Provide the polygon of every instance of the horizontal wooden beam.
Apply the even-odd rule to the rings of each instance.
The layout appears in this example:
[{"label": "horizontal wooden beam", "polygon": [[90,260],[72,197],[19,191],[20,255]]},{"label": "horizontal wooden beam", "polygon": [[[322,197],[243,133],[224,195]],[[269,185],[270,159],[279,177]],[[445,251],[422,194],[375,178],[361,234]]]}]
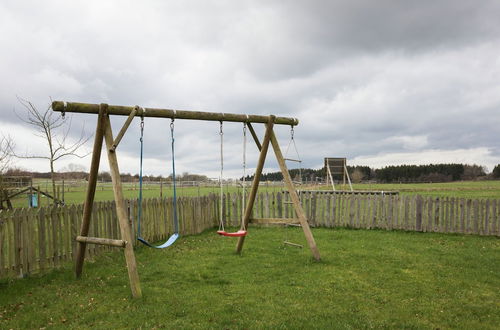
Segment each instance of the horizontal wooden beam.
[{"label": "horizontal wooden beam", "polygon": [[[235,122],[260,123],[268,123],[270,116],[240,114],[216,112],[209,112],[182,110],[151,108],[140,108],[136,115],[137,116],[163,118],[168,118],[194,120],[218,121]],[[53,111],[62,112],[97,114],[99,113],[99,104],[78,103],[72,102],[54,101],[52,104]],[[110,115],[114,115],[129,116],[134,110],[136,106],[128,106],[108,105],[107,112]],[[297,118],[281,117],[276,117],[273,124],[286,125],[298,125],[299,122]]]},{"label": "horizontal wooden beam", "polygon": [[299,219],[293,218],[251,218],[249,222],[255,224],[296,224],[300,223]]},{"label": "horizontal wooden beam", "polygon": [[282,242],[287,245],[288,245],[296,247],[303,248],[303,245],[295,243],[294,243],[287,241]]},{"label": "horizontal wooden beam", "polygon": [[298,159],[285,158],[283,159],[286,161],[288,161],[301,163],[303,161]]},{"label": "horizontal wooden beam", "polygon": [[336,191],[328,190],[302,190],[298,191],[299,194],[304,193],[308,193],[329,194],[341,194],[362,195],[399,195],[399,191],[378,191],[356,190],[352,191],[348,190],[334,190]]},{"label": "horizontal wooden beam", "polygon": [[76,241],[84,243],[112,246],[117,247],[125,247],[127,243],[126,241],[122,240],[109,239],[105,238],[90,237],[80,236],[76,236]]}]

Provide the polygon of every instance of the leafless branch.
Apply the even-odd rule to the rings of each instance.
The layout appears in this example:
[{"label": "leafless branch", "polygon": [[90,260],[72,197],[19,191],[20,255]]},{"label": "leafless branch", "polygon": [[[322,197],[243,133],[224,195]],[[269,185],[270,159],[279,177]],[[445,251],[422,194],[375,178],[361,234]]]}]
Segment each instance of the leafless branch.
[{"label": "leafless branch", "polygon": [[9,136],[2,136],[0,139],[0,174],[2,174],[9,166],[12,160],[12,151],[14,148],[14,143],[11,137]]},{"label": "leafless branch", "polygon": [[47,143],[48,149],[48,155],[41,155],[27,154],[23,156],[16,155],[16,157],[28,159],[48,159],[53,180],[53,192],[55,195],[54,170],[54,163],[63,158],[72,156],[80,158],[86,157],[89,153],[80,154],[79,151],[86,143],[90,138],[90,136],[85,136],[84,127],[82,124],[82,130],[79,138],[72,143],[68,142],[72,123],[72,116],[67,120],[51,111],[50,104],[45,111],[39,111],[33,103],[19,97],[17,98],[26,111],[25,116],[20,116],[16,111],[16,115],[19,119],[35,128],[34,135],[43,138]]}]

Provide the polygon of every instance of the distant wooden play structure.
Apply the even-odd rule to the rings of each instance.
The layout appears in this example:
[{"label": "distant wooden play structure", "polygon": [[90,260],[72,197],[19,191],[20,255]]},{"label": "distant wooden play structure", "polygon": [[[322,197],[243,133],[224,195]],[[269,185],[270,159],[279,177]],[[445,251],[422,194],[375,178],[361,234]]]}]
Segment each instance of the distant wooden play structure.
[{"label": "distant wooden play structure", "polygon": [[57,205],[64,205],[64,180],[62,188],[63,194],[62,200],[53,196],[47,192],[33,185],[33,178],[30,176],[7,176],[2,178],[0,186],[0,210],[5,209],[13,210],[12,200],[20,195],[25,194],[27,195],[27,206],[37,208],[40,204],[40,197],[43,196],[52,200]]},{"label": "distant wooden play structure", "polygon": [[[259,223],[280,223],[287,222],[300,224],[314,259],[320,260],[320,254],[310,228],[309,223],[291,179],[274,130],[274,125],[298,125],[298,119],[284,117],[222,113],[150,108],[144,108],[137,106],[122,106],[102,104],[70,103],[55,101],[52,105],[52,110],[63,113],[68,112],[94,114],[98,115],[90,172],[83,212],[83,219],[80,234],[76,239],[78,241],[75,270],[77,277],[81,276],[85,254],[86,244],[99,244],[124,248],[131,289],[133,297],[138,297],[142,295],[133,247],[129,222],[126,211],[119,171],[117,153],[117,148],[126,131],[135,117],[169,118],[173,121],[178,119],[212,121],[225,122],[235,122],[244,123],[249,130],[260,152],[258,161],[244,213],[242,217],[240,230],[246,231],[250,222]],[[257,219],[251,218],[253,206],[256,198],[260,179],[270,144],[271,144],[284,179],[285,185],[297,218],[286,219],[264,218]],[[121,240],[93,237],[88,237],[90,223],[100,161],[103,140],[105,141],[112,181],[118,219],[120,226]],[[110,115],[127,116],[125,123],[114,139],[110,120]],[[261,142],[251,124],[260,123],[265,125],[265,133]],[[241,253],[247,235],[237,237],[236,253]]]},{"label": "distant wooden play structure", "polygon": [[[332,190],[313,190],[319,193],[341,194],[364,195],[396,195],[400,193],[396,191],[378,191],[358,190],[354,190],[351,181],[347,166],[347,160],[345,157],[341,158],[328,157],[324,159],[324,166],[326,170],[326,185],[331,184]],[[336,189],[334,182],[334,176],[339,174],[342,178],[343,186],[345,186],[346,182],[346,178],[349,185],[350,190],[340,190]]]},{"label": "distant wooden play structure", "polygon": [[326,170],[326,185],[331,184],[333,191],[337,191],[336,190],[333,178],[334,175],[338,175],[342,176],[343,183],[344,187],[346,183],[346,178],[347,178],[351,192],[353,189],[350,178],[347,168],[347,158],[337,158],[329,157],[324,159],[324,166]]}]

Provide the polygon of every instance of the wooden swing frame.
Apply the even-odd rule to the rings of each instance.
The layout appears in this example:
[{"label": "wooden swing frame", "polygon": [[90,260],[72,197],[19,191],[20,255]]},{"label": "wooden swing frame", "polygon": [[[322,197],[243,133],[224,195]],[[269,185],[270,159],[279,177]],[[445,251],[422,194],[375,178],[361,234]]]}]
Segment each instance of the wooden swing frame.
[{"label": "wooden swing frame", "polygon": [[[309,224],[290,176],[276,136],[274,132],[274,125],[298,125],[298,119],[284,117],[222,113],[150,108],[141,108],[137,106],[120,106],[103,104],[94,104],[53,101],[52,106],[53,111],[64,113],[77,113],[98,114],[90,171],[83,212],[83,216],[80,235],[75,238],[78,243],[75,260],[75,272],[77,277],[81,277],[85,256],[86,244],[99,244],[124,248],[125,258],[133,297],[138,298],[142,296],[141,288],[133,246],[133,242],[123,194],[116,150],[121,140],[135,116],[144,117],[214,121],[245,122],[260,152],[257,166],[241,224],[242,228],[248,228],[249,222],[262,223],[299,223],[315,260],[320,261],[320,255],[310,228]],[[269,148],[270,143],[282,172],[286,188],[289,193],[297,218],[285,219],[257,219],[251,218],[252,211],[259,185],[261,175]],[[104,238],[88,237],[93,204],[95,193],[103,140],[106,146],[121,236],[120,240]],[[127,116],[126,121],[114,140],[110,120],[111,115]],[[262,123],[266,126],[264,138],[261,143],[251,123]],[[241,254],[246,236],[238,237],[236,252]]]}]

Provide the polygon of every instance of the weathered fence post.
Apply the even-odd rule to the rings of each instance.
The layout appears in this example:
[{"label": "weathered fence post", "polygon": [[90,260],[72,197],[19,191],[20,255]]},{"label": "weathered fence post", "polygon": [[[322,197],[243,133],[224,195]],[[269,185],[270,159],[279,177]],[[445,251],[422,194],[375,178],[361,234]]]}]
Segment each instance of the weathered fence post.
[{"label": "weathered fence post", "polygon": [[417,194],[416,201],[416,227],[415,225],[416,231],[422,231],[422,203],[423,201],[422,196],[418,195]]}]

